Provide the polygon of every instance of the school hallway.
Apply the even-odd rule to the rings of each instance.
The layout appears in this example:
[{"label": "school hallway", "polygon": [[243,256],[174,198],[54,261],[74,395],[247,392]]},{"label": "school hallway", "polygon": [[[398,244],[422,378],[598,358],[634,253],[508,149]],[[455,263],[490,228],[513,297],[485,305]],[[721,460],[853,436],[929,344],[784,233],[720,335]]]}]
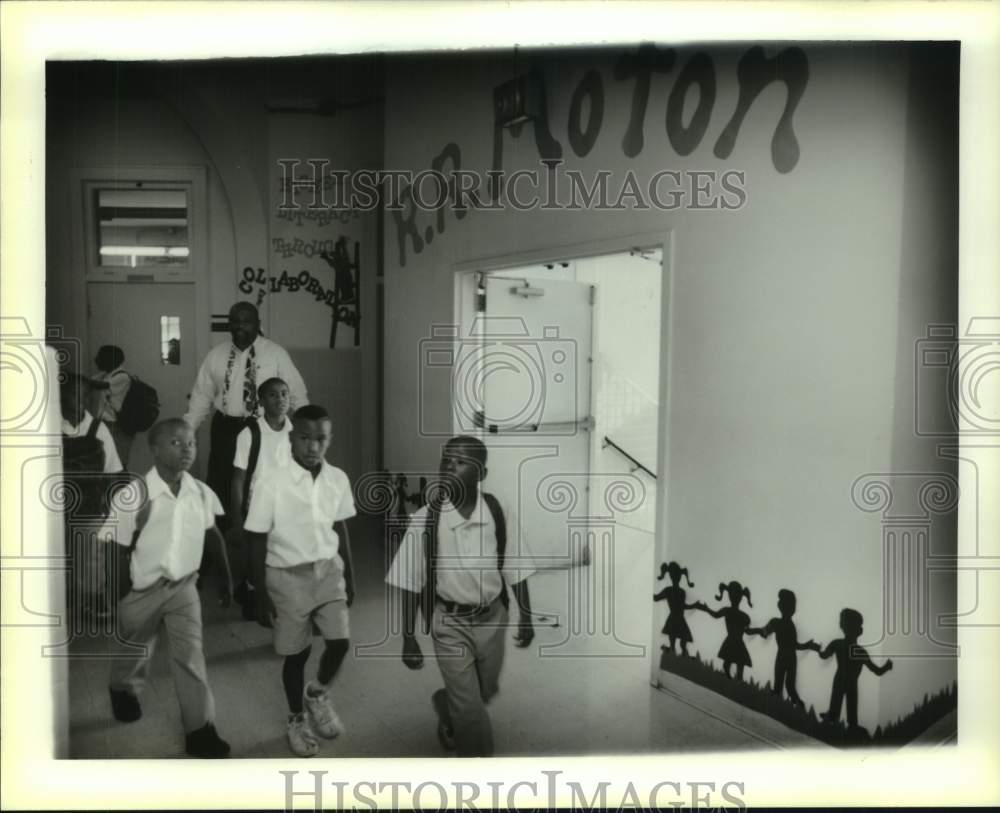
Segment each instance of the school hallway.
[{"label": "school hallway", "polygon": [[[499,694],[489,705],[497,756],[670,753],[687,751],[767,749],[819,744],[809,738],[677,677],[657,688],[650,685],[650,616],[646,582],[652,569],[652,536],[622,536],[623,542],[615,551],[614,638],[641,656],[599,656],[617,645],[609,636],[572,636],[567,645],[540,656],[540,648],[565,640],[569,624],[556,627],[536,621],[536,638],[528,649],[518,649],[509,638]],[[351,610],[352,649],[334,683],[333,698],[347,732],[334,740],[321,740],[320,757],[449,757],[438,743],[430,695],[442,684],[429,638],[419,638],[426,658],[423,669],[410,672],[401,662],[399,634],[385,635],[389,594],[383,582],[382,525],[378,518],[361,517],[352,525],[352,543],[358,574],[358,596]],[[281,683],[281,659],[272,651],[270,630],[240,618],[238,606],[219,608],[212,585],[202,586],[205,644],[209,677],[216,701],[216,723],[222,737],[231,744],[233,758],[290,758],[285,733],[286,706]],[[160,643],[155,654],[148,685],[141,698],[143,715],[140,721],[125,725],[112,719],[107,689],[107,659],[84,657],[70,659],[70,757],[84,759],[185,757],[182,727],[165,647]],[[533,576],[529,583],[536,609],[566,600],[567,571]],[[70,651],[98,653],[107,640],[99,636],[75,640]],[[306,676],[313,677],[322,647],[314,645]],[[645,650],[632,649],[641,641]]]}]

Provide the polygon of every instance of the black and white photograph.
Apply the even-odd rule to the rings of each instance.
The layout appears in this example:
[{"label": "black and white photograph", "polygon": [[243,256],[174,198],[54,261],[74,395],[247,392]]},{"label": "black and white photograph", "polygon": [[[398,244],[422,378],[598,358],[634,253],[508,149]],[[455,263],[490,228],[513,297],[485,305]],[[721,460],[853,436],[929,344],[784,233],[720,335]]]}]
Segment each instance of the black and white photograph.
[{"label": "black and white photograph", "polygon": [[[624,4],[622,24],[600,31],[608,5],[578,5],[595,29],[543,27],[574,14],[533,4],[430,4],[418,23],[419,4],[298,4],[249,7],[256,30],[229,5],[117,4],[99,9],[118,34],[86,43],[97,18],[30,25],[26,7],[2,9],[13,30],[57,33],[40,52],[4,58],[3,545],[4,746],[49,767],[23,771],[11,806],[297,807],[744,806],[757,803],[954,799],[997,802],[995,669],[1000,561],[995,532],[1000,426],[1000,298],[997,286],[996,100],[982,82],[997,63],[997,9],[965,3],[963,15],[920,18],[916,29],[782,33],[677,16],[686,4]],[[192,763],[205,758],[240,786],[239,802]],[[476,16],[493,33],[457,41],[455,30]],[[113,775],[150,793],[144,800],[107,784]],[[211,40],[228,23],[258,38]],[[926,771],[936,789],[902,779]]]}]

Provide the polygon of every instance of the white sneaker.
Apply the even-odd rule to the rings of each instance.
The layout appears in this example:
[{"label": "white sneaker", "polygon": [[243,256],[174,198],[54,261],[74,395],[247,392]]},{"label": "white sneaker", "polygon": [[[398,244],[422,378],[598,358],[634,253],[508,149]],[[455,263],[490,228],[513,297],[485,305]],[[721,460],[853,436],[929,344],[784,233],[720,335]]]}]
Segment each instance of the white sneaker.
[{"label": "white sneaker", "polygon": [[307,715],[313,731],[324,738],[331,739],[344,732],[344,728],[339,717],[333,707],[328,690],[323,689],[319,684],[312,682],[306,686],[304,693],[304,703]]},{"label": "white sneaker", "polygon": [[301,757],[310,757],[316,755],[319,749],[319,743],[311,727],[308,715],[304,711],[289,716],[287,724],[287,735],[290,747],[294,754]]}]

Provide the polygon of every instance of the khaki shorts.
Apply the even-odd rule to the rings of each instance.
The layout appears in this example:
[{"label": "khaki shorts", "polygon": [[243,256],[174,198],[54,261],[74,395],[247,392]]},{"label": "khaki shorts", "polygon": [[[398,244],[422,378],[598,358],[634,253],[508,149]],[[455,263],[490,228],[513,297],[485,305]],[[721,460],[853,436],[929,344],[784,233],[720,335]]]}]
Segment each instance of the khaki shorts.
[{"label": "khaki shorts", "polygon": [[274,644],[277,655],[297,655],[311,644],[313,635],[312,623],[315,623],[325,640],[349,639],[349,622],[343,564],[339,555],[334,558],[286,568],[266,567],[266,586],[276,611],[274,626]]}]

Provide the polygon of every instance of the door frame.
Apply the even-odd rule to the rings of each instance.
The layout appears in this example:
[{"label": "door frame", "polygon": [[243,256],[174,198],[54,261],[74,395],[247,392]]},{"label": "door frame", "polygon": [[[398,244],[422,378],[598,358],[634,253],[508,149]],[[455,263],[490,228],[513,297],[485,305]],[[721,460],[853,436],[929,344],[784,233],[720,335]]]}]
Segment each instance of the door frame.
[{"label": "door frame", "polygon": [[[180,282],[194,285],[194,310],[196,323],[192,332],[194,344],[191,351],[199,360],[210,346],[211,311],[209,298],[210,284],[208,276],[211,272],[208,259],[207,169],[201,165],[165,166],[116,164],[72,168],[69,173],[71,212],[72,258],[76,272],[72,274],[71,293],[73,300],[74,331],[79,341],[82,355],[79,361],[82,370],[93,355],[94,348],[89,348],[89,335],[87,253],[90,242],[87,231],[89,208],[84,191],[91,183],[126,184],[147,181],[154,183],[190,183],[191,198],[188,216],[190,251],[189,267],[194,271]],[[159,280],[156,284],[176,284]]]},{"label": "door frame", "polygon": [[[476,313],[476,274],[498,272],[518,267],[623,253],[633,250],[661,249],[660,361],[658,424],[669,428],[672,356],[673,295],[674,265],[673,247],[675,242],[674,229],[665,229],[510,253],[460,261],[452,264],[455,321],[459,334],[455,340],[460,341],[464,329],[471,325]],[[661,473],[657,480],[656,535],[661,539],[666,517],[669,445],[667,432],[660,432],[656,457],[657,472]]]},{"label": "door frame", "polygon": [[[661,249],[660,358],[658,425],[662,428],[658,435],[656,461],[658,475],[654,538],[655,554],[660,555],[671,546],[668,536],[669,459],[673,354],[674,290],[675,268],[674,257],[675,231],[671,228],[519,252],[489,256],[453,263],[452,270],[454,281],[454,313],[459,332],[456,341],[461,339],[462,331],[470,325],[476,311],[476,274],[496,272],[511,268],[657,248]],[[650,657],[650,685],[658,686],[658,659]],[[655,573],[649,573],[649,588],[655,586]],[[654,623],[654,639],[650,651],[655,653],[656,631]]]}]

